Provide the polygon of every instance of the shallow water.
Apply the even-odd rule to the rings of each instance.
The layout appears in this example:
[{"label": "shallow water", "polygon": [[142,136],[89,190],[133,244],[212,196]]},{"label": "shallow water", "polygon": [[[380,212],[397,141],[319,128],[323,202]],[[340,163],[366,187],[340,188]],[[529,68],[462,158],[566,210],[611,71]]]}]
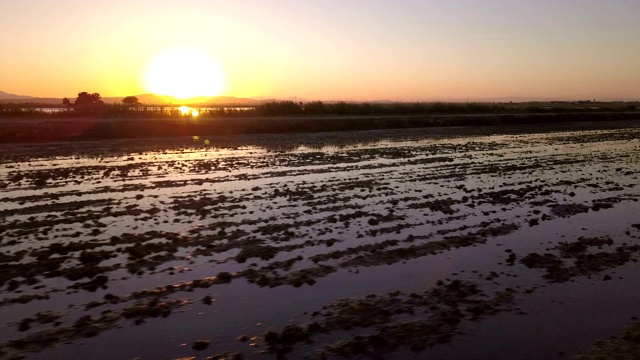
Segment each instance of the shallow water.
[{"label": "shallow water", "polygon": [[[325,134],[297,135],[286,138],[267,136],[216,139],[206,148],[200,139],[74,143],[2,147],[0,160],[0,259],[2,282],[0,348],[8,354],[25,353],[31,358],[173,358],[210,355],[224,351],[241,352],[247,357],[269,349],[262,339],[240,343],[236,336],[260,336],[267,330],[319,320],[308,315],[343,298],[417,292],[434,287],[437,281],[457,279],[475,283],[486,295],[509,287],[517,293],[512,307],[471,321],[464,317],[449,343],[434,345],[414,354],[405,344],[393,349],[366,350],[385,357],[490,358],[547,358],[585,351],[596,338],[611,334],[634,315],[629,302],[640,300],[640,292],[620,290],[633,287],[640,234],[639,221],[640,129],[633,125],[617,129],[526,133],[526,129],[497,135],[452,129],[450,134],[406,131]],[[584,254],[623,251],[626,260],[571,272],[568,279],[544,278],[545,269],[527,267],[521,260],[531,253],[558,253],[558,244],[577,242],[581,238],[609,238],[612,244],[586,250]],[[375,327],[335,330],[313,337],[314,343],[295,343],[288,357],[312,356],[334,342],[377,331]],[[170,312],[158,317],[149,298],[172,304]],[[49,310],[57,313],[55,321],[38,323],[36,313]],[[212,341],[206,351],[197,351],[190,347],[197,338]],[[532,338],[531,327],[546,327],[549,335]],[[408,320],[400,315],[389,320],[393,325]],[[230,272],[230,284],[220,280],[223,272]],[[109,321],[98,320],[102,313],[115,316]],[[211,305],[201,303],[206,295],[213,297]],[[569,268],[577,258],[564,258]],[[44,343],[35,336],[56,338]],[[515,261],[506,261],[510,253],[516,254]],[[91,314],[89,322],[77,320]]]}]

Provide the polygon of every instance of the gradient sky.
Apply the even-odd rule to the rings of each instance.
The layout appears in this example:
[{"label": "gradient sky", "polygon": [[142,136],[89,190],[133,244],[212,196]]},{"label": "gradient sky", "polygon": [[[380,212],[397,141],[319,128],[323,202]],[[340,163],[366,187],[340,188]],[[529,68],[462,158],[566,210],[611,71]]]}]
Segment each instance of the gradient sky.
[{"label": "gradient sky", "polygon": [[146,67],[154,56],[166,49],[178,46],[191,46],[212,54],[224,68],[226,86],[223,95],[243,97],[322,99],[327,100],[477,100],[510,97],[560,99],[593,99],[640,98],[640,1],[478,0],[457,1],[271,0],[216,1],[108,0],[0,0],[0,91],[43,97],[72,97],[80,91],[98,92],[105,96],[120,96],[147,93],[143,79]]}]

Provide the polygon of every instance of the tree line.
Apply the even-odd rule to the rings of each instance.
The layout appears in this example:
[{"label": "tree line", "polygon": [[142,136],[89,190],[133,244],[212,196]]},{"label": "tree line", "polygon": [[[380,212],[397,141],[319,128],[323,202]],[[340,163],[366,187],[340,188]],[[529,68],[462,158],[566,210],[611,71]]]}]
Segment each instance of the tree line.
[{"label": "tree line", "polygon": [[[97,93],[80,92],[74,102],[73,106],[84,107],[90,107],[100,105],[104,105],[101,95]],[[140,104],[139,99],[135,96],[128,96],[122,99],[122,104],[132,106]],[[72,106],[70,99],[65,97],[62,101],[62,104],[68,106]]]},{"label": "tree line", "polygon": [[[568,102],[488,103],[407,102],[329,102],[315,101],[305,102],[283,101],[271,101],[240,110],[231,106],[208,106],[204,109],[198,109],[200,117],[238,116],[243,117],[253,116],[260,117],[289,116],[393,116],[438,115],[504,114],[594,112],[615,112],[636,111],[640,106],[639,102],[597,102],[586,101]],[[80,92],[74,102],[65,97],[62,102],[68,111],[49,113],[38,111],[37,106],[26,106],[19,104],[0,105],[0,115],[13,116],[40,116],[63,117],[78,115],[88,115],[106,117],[124,117],[139,118],[162,117],[178,117],[191,116],[176,109],[176,106],[143,106],[136,96],[127,96],[122,99],[120,104],[105,104],[99,93]]]}]

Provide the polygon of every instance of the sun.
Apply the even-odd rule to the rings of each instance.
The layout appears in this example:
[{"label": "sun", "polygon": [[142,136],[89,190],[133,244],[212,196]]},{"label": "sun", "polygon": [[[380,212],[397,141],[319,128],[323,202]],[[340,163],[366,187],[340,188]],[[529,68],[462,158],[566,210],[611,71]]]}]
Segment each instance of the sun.
[{"label": "sun", "polygon": [[147,90],[155,94],[172,96],[180,99],[184,99],[202,96],[216,96],[221,94],[224,88],[224,74],[221,66],[214,58],[204,51],[189,47],[176,47],[157,54],[148,65],[145,80]]}]

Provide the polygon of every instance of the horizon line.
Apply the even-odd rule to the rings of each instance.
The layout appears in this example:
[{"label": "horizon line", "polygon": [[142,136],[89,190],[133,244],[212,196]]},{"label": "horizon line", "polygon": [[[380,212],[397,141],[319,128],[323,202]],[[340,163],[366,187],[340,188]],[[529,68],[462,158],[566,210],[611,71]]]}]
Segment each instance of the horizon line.
[{"label": "horizon line", "polygon": [[[616,101],[629,102],[640,101],[640,97],[606,97],[599,99],[597,97],[581,98],[558,97],[514,96],[502,96],[485,98],[471,97],[424,98],[417,98],[395,99],[386,98],[370,99],[339,98],[335,99],[312,99],[295,96],[281,97],[267,97],[263,96],[253,97],[242,97],[231,95],[205,95],[192,97],[181,99],[173,96],[150,93],[143,93],[135,95],[118,95],[114,96],[110,95],[102,96],[103,99],[113,99],[117,98],[122,99],[128,96],[142,97],[151,96],[166,98],[168,103],[179,102],[193,102],[197,100],[213,99],[218,98],[231,98],[242,100],[261,102],[277,101],[312,102],[318,101],[331,103],[338,102],[355,103],[353,102],[364,103],[368,102],[377,103],[385,102],[388,103],[426,103],[441,102],[445,103],[450,102],[460,103],[485,102],[552,102],[557,101],[566,102],[579,101],[602,102],[618,102]],[[78,96],[65,96],[61,97],[57,96],[41,96],[23,95],[11,93],[0,90],[0,92],[10,97],[0,97],[0,100],[32,100],[43,99],[51,100],[58,99],[61,101],[65,98],[72,99]]]}]

